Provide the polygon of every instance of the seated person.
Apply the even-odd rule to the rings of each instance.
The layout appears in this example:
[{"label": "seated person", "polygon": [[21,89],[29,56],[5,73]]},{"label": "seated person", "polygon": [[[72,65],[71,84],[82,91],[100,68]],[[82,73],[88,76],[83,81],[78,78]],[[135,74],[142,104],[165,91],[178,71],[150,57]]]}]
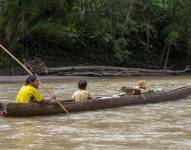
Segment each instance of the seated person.
[{"label": "seated person", "polygon": [[137,85],[138,86],[133,87],[136,89],[139,89],[140,91],[140,93],[146,93],[147,92],[146,81],[147,80],[140,80]]},{"label": "seated person", "polygon": [[124,86],[120,89],[123,93],[124,91],[126,95],[139,95],[140,94],[140,90],[136,88],[132,87],[128,87]]},{"label": "seated person", "polygon": [[157,87],[152,88],[154,87],[150,88],[147,88],[146,85],[146,81],[145,80],[141,80],[138,82],[138,86],[133,87],[139,89],[141,94],[144,93],[155,93],[163,91],[162,90],[161,88],[155,88]]},{"label": "seated person", "polygon": [[85,80],[79,80],[78,82],[78,86],[79,90],[75,92],[74,93],[72,96],[72,100],[76,101],[87,100],[91,100],[92,98],[91,94],[86,90],[87,85],[87,81]]},{"label": "seated person", "polygon": [[23,85],[17,95],[16,100],[17,103],[23,103],[38,102],[43,103],[43,102],[51,100],[55,98],[55,96],[50,97],[50,98],[45,100],[41,94],[38,89],[39,83],[37,77],[34,75],[30,75],[26,80],[25,85]]},{"label": "seated person", "polygon": [[132,87],[128,87],[124,86],[121,88],[121,91],[126,93],[128,95],[138,95],[144,93],[146,93],[147,92],[145,80],[140,80],[137,85],[137,86]]}]

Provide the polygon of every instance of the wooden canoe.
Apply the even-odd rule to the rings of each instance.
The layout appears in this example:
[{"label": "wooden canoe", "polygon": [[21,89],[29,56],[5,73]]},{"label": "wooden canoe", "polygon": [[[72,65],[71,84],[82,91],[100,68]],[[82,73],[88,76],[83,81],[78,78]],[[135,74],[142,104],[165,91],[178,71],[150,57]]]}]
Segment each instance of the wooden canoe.
[{"label": "wooden canoe", "polygon": [[[168,101],[174,101],[180,99],[182,99],[188,97],[191,93],[191,86],[184,86],[184,87],[173,89],[174,90],[163,91],[156,93],[148,94],[150,93],[139,95],[126,96],[118,97],[113,97],[101,99],[88,100],[84,101],[77,102],[67,101],[60,101],[64,106],[70,113],[75,112],[90,111],[109,108],[118,107],[129,105],[135,105],[151,103],[156,103]],[[1,102],[0,105],[0,111],[3,112],[4,116],[11,117],[16,117],[35,116],[50,115],[54,115],[62,113],[65,113],[60,107],[57,103],[40,104],[36,103],[23,104],[19,104],[15,102]]]}]

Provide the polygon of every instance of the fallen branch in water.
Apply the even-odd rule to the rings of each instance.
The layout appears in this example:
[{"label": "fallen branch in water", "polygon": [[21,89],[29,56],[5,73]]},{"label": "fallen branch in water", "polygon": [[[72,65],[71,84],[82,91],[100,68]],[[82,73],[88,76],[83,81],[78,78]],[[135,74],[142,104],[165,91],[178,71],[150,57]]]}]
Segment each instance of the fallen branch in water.
[{"label": "fallen branch in water", "polygon": [[61,75],[66,76],[96,76],[100,77],[105,76],[133,76],[150,75],[177,75],[185,73],[191,71],[191,67],[190,69],[188,65],[184,70],[156,70],[137,68],[127,68],[121,67],[103,66],[71,66],[67,67],[61,67],[51,68],[47,68],[47,74]]}]

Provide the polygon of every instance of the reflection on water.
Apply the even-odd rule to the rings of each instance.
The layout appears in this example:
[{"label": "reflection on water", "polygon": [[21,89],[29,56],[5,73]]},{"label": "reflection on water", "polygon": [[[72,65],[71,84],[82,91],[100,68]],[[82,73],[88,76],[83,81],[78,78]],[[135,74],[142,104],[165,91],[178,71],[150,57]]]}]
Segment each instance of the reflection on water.
[{"label": "reflection on water", "polygon": [[[43,149],[53,149],[57,150],[64,149],[72,149],[76,150],[83,149],[107,149],[111,150],[120,149],[189,149],[191,146],[191,131],[190,127],[191,121],[190,117],[191,113],[191,97],[180,101],[155,104],[152,104],[117,108],[90,112],[78,113],[71,114],[68,116],[63,115],[39,117],[13,118],[0,118],[0,149],[32,149],[36,150]],[[142,77],[132,77],[130,78],[126,78],[88,79],[88,89],[92,92],[93,96],[105,95],[110,95],[115,94],[122,85],[132,85],[136,84],[137,80],[144,78]],[[166,89],[173,88],[190,84],[191,77],[187,76],[179,77],[173,76],[171,77],[144,77],[146,79],[149,86],[154,86]],[[62,81],[46,82],[49,88],[61,99],[68,99],[77,88],[76,84],[78,80],[64,80]],[[14,101],[17,92],[22,84],[23,83],[2,83],[0,86],[0,96],[1,100]],[[46,93],[42,91],[46,97]]]}]

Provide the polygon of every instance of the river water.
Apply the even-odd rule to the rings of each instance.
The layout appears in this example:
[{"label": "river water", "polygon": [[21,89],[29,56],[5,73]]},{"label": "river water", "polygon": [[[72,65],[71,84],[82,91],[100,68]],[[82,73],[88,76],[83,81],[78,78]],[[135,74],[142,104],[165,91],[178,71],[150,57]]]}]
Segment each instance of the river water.
[{"label": "river water", "polygon": [[[109,150],[124,149],[190,149],[191,145],[191,97],[179,101],[135,106],[129,106],[117,108],[94,111],[90,112],[74,113],[68,116],[63,115],[36,117],[10,118],[0,117],[0,149],[21,150],[25,149],[40,150],[59,150],[63,149],[82,150],[96,150],[105,149]],[[160,77],[138,77],[116,78],[99,78],[87,79],[88,83],[88,89],[94,97],[112,95],[117,93],[121,86],[126,85],[132,86],[136,84],[139,79],[146,79],[148,87],[156,87],[164,89],[174,88],[186,85],[191,85],[191,76],[162,76]],[[77,79],[72,79],[68,80],[63,80],[45,81],[49,89],[55,93],[59,99],[69,99],[71,95],[77,88]],[[22,83],[0,83],[0,100],[14,101],[16,93],[17,93]],[[40,89],[45,97],[47,94],[41,89]]]}]

